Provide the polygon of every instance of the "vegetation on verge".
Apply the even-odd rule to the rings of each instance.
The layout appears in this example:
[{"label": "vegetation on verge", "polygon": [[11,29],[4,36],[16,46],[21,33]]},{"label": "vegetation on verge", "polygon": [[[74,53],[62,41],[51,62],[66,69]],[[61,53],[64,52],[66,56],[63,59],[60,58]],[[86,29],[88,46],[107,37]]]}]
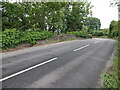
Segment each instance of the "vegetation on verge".
[{"label": "vegetation on verge", "polygon": [[[92,12],[91,10],[93,6],[92,6],[90,2],[83,0],[84,1],[76,2],[27,2],[17,2],[13,3],[7,2],[1,2],[2,9],[0,9],[0,12],[2,12],[2,18],[0,18],[0,21],[2,21],[2,31],[0,31],[0,49],[6,49],[13,48],[19,45],[26,43],[28,43],[32,45],[36,44],[38,40],[44,40],[55,35],[62,34],[70,34],[74,35],[78,37],[84,38],[99,37],[119,38],[118,46],[119,48],[120,46],[120,26],[120,22],[116,21],[112,21],[110,25],[109,29],[100,29],[101,24],[99,19],[95,17],[92,17]],[[120,67],[116,65],[120,64],[120,49],[118,48],[118,52],[115,57],[112,68],[109,72],[103,74],[102,77],[104,81],[104,86],[108,88],[120,88],[119,84],[120,82],[120,78],[117,76],[120,75]],[[119,61],[116,60],[118,59]]]},{"label": "vegetation on verge", "polygon": [[103,86],[101,87],[108,88],[120,88],[120,84],[119,75],[118,73],[120,73],[120,70],[118,68],[118,54],[117,49],[112,63],[112,66],[108,72],[102,74],[101,77],[103,81]]},{"label": "vegetation on verge", "polygon": [[[91,17],[92,12],[91,10],[93,6],[92,6],[90,2],[86,1],[82,1],[78,2],[16,2],[12,3],[8,2],[1,2],[2,9],[0,9],[2,13],[2,31],[0,32],[1,40],[0,48],[3,49],[13,48],[14,47],[24,43],[29,43],[32,45],[36,44],[38,40],[43,40],[50,37],[55,34],[59,34],[63,33],[66,34],[70,32],[75,32],[77,37],[87,38],[89,33],[88,32],[92,29],[96,29],[100,28],[100,20],[97,18]],[[92,24],[90,23],[92,20]]]},{"label": "vegetation on verge", "polygon": [[93,6],[92,6],[90,2],[86,1],[82,1],[78,2],[17,2],[13,3],[7,2],[1,2],[2,9],[2,30],[0,33],[1,38],[0,39],[0,48],[3,49],[13,48],[14,47],[24,43],[29,43],[32,45],[36,44],[38,40],[43,40],[52,36],[52,35],[65,34],[72,34],[82,38],[90,38],[93,36],[100,36],[107,37],[105,36],[114,37],[112,36],[118,37],[118,33],[117,28],[116,26],[118,22],[116,21],[112,21],[109,29],[105,29],[101,30],[100,28],[101,24],[99,19],[91,16],[92,12],[91,10]]},{"label": "vegetation on verge", "polygon": [[119,67],[120,63],[120,21],[112,21],[110,25],[108,36],[108,37],[113,38],[118,38],[118,42],[117,47],[113,61],[112,66],[108,72],[102,74],[101,77],[103,81],[103,87],[106,88],[116,88],[120,89],[120,65]]},{"label": "vegetation on verge", "polygon": [[33,30],[24,31],[24,32],[14,29],[6,29],[6,30],[0,33],[0,36],[2,36],[2,43],[0,43],[0,48],[5,49],[12,48],[21,44],[26,43],[30,43],[32,45],[36,44],[38,40],[43,40],[52,36],[53,36],[53,33],[52,33],[48,31],[43,30],[45,31]]}]

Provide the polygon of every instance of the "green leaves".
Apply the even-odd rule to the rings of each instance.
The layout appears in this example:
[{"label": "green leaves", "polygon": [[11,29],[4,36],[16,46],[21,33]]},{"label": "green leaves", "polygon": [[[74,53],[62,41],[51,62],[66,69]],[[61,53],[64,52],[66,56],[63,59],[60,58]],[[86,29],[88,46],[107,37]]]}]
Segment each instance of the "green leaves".
[{"label": "green leaves", "polygon": [[91,34],[94,36],[105,36],[107,34],[103,32],[105,31],[100,30],[102,31],[96,30],[91,30],[90,33]]},{"label": "green leaves", "polygon": [[118,72],[117,71],[113,71],[111,72],[102,74],[101,77],[102,78],[104,82],[104,86],[108,88],[120,88],[119,82],[120,84],[120,82],[118,78]]},{"label": "green leaves", "polygon": [[85,1],[82,1],[78,2],[40,2],[21,2],[23,3],[18,2],[14,3],[4,2],[2,4],[3,11],[2,9],[2,15],[3,27],[2,25],[3,30],[7,29],[11,29],[16,28],[16,29],[24,31],[29,29],[32,28],[39,28],[43,30],[47,30],[46,29],[53,32],[64,32],[77,30],[81,30],[84,22],[88,15],[90,15],[91,8],[91,4],[89,2]]},{"label": "green leaves", "polygon": [[[91,9],[91,5],[89,2],[85,1],[82,1],[78,2],[25,2],[19,3],[21,2],[12,3],[6,2],[2,2],[2,21],[3,25],[2,26],[3,32],[2,36],[3,40],[1,47],[1,48],[5,49],[17,46],[18,45],[24,43],[36,44],[36,41],[41,40],[43,40],[53,35],[52,32],[55,33],[59,34],[60,33],[66,33],[70,31],[78,31],[82,30],[85,20],[90,14]],[[82,36],[81,32],[76,35],[84,38],[85,34],[83,33],[83,36]],[[48,31],[52,31],[50,32],[48,32]],[[44,30],[48,30],[46,31]]]},{"label": "green leaves", "polygon": [[114,21],[114,20],[110,23],[109,32],[109,37],[116,37],[120,34],[117,33],[119,33],[118,24],[119,26],[118,21]]},{"label": "green leaves", "polygon": [[112,67],[110,67],[110,69],[106,72],[101,75],[101,77],[103,81],[103,87],[110,88],[115,88],[119,90],[120,88],[120,81],[119,77],[120,73],[119,75],[120,71],[119,66],[119,58],[118,60],[119,57],[118,52],[119,46],[116,46],[116,49],[114,58],[112,63]]},{"label": "green leaves", "polygon": [[0,48],[7,49],[9,47],[14,47],[14,46],[19,44],[20,43],[16,40],[19,40],[20,36],[20,32],[15,29],[9,30],[11,29],[9,29],[5,30],[5,31],[1,33],[2,37],[2,46],[1,44],[2,48],[1,46]]},{"label": "green leaves", "polygon": [[76,33],[77,38],[78,37],[87,38],[88,33],[87,35],[87,33],[83,31],[80,31]]},{"label": "green leaves", "polygon": [[67,34],[72,34],[77,36],[78,37],[84,38],[88,38],[88,33],[83,31],[76,31],[72,32],[68,32]]},{"label": "green leaves", "polygon": [[92,17],[90,17],[86,19],[85,24],[87,27],[88,25],[88,29],[91,30],[100,30],[101,24],[100,20],[98,18]]},{"label": "green leaves", "polygon": [[52,36],[53,34],[51,32],[47,31],[42,31],[42,32],[37,29],[38,30],[33,30],[22,32],[15,29],[8,29],[4,31],[5,32],[0,33],[0,36],[2,36],[2,42],[0,46],[1,49],[4,49],[11,48],[24,43],[29,43],[33,45],[37,43],[36,41],[41,40],[43,40]]}]

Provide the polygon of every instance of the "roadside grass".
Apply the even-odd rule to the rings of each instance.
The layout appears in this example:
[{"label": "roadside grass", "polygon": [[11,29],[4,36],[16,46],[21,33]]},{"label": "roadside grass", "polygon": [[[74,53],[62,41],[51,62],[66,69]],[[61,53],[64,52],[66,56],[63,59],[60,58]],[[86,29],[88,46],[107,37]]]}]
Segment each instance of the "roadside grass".
[{"label": "roadside grass", "polygon": [[119,74],[120,70],[118,68],[118,50],[117,52],[118,47],[117,46],[115,53],[115,55],[113,59],[112,65],[108,71],[102,74],[101,75],[101,79],[103,80],[102,87],[103,88],[118,88],[120,90],[120,82],[118,72]]}]

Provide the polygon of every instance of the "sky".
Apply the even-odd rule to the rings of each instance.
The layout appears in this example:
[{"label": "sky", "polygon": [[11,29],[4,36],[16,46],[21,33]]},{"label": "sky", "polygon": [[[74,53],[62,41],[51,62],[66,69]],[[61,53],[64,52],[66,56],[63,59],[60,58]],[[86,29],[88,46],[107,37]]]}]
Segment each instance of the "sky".
[{"label": "sky", "polygon": [[88,0],[92,2],[91,3],[94,7],[92,9],[93,13],[93,17],[96,17],[100,19],[101,23],[101,29],[108,28],[109,28],[110,23],[112,20],[116,20],[117,22],[118,18],[118,11],[117,6],[113,7],[110,6],[110,0]]}]

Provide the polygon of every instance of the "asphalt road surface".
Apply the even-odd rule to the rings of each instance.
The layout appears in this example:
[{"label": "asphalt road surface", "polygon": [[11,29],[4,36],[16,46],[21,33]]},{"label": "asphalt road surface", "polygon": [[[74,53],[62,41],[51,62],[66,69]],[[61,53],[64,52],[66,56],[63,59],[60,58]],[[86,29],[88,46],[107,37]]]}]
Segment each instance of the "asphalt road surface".
[{"label": "asphalt road surface", "polygon": [[94,39],[76,40],[75,40],[63,42],[52,44],[40,46],[36,47],[28,48],[21,50],[5,53],[1,54],[3,55],[1,69],[2,67],[2,79],[0,79],[0,83],[2,83],[2,88],[92,88],[96,87],[97,84],[100,77],[101,72],[104,70],[106,64],[110,59],[115,47],[116,41],[111,39],[93,38]]}]

